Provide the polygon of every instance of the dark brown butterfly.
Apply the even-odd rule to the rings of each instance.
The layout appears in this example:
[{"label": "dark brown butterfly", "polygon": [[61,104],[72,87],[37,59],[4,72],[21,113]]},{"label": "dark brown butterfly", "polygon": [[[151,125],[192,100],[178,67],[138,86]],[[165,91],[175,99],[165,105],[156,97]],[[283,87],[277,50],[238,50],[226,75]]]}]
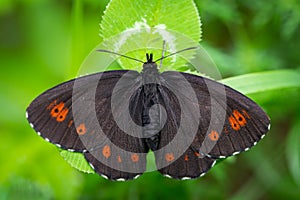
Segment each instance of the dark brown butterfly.
[{"label": "dark brown butterfly", "polygon": [[148,61],[144,63],[142,73],[126,70],[100,72],[74,79],[54,87],[39,95],[29,106],[26,113],[28,121],[38,134],[48,141],[63,149],[83,153],[86,159],[97,173],[110,180],[126,180],[136,178],[146,170],[146,155],[150,149],[154,152],[158,171],[168,177],[179,179],[187,179],[202,176],[214,165],[216,159],[228,157],[249,149],[262,139],[270,127],[270,120],[264,111],[253,101],[237,91],[218,82],[202,77],[190,74],[173,71],[159,72],[151,54],[146,56]]}]

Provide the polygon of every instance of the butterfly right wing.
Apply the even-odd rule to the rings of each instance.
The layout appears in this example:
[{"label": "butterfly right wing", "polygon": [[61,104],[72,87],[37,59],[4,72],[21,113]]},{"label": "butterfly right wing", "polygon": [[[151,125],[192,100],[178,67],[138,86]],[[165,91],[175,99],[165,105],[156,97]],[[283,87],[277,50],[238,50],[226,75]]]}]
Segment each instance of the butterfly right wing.
[{"label": "butterfly right wing", "polygon": [[[145,157],[137,155],[148,151],[140,138],[130,136],[120,129],[114,120],[111,109],[111,98],[114,88],[117,83],[128,71],[111,71],[109,72],[98,73],[78,78],[61,84],[53,88],[48,90],[39,96],[31,103],[27,109],[27,119],[36,132],[46,140],[64,149],[72,151],[83,152],[87,161],[94,167],[95,171],[104,177],[114,180],[119,179],[131,179],[142,173],[145,169]],[[127,83],[131,90],[135,91],[140,86],[140,82],[136,80],[139,76],[139,72],[130,71],[127,77]],[[119,99],[127,98],[123,92]],[[137,104],[138,98],[134,98],[132,103]],[[117,164],[116,170],[111,166]],[[115,149],[113,145],[121,148]],[[115,105],[117,111],[119,105]]]},{"label": "butterfly right wing", "polygon": [[[44,92],[32,101],[26,110],[26,117],[30,124],[41,137],[50,142],[64,149],[72,151],[81,152],[86,150],[77,133],[81,130],[79,126],[74,124],[73,108],[72,104],[78,99],[81,99],[85,94],[85,93],[90,91],[91,85],[98,81],[101,76],[102,78],[99,84],[108,80],[112,84],[118,80],[126,71],[120,71],[112,73],[110,72],[98,73],[78,78],[60,84]],[[75,83],[78,87],[74,92]]]}]

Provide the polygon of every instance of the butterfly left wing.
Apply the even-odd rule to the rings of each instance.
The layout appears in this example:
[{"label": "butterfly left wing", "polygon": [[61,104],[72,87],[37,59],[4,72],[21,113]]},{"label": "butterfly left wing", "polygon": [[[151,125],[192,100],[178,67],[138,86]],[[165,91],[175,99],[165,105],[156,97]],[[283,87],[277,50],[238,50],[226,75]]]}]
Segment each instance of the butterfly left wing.
[{"label": "butterfly left wing", "polygon": [[[248,149],[257,144],[258,141],[263,138],[270,128],[270,120],[266,113],[252,100],[239,92],[227,86],[212,80],[194,75],[183,73],[182,74],[191,85],[197,94],[198,102],[200,106],[200,112],[203,113],[201,119],[202,128],[200,128],[197,134],[205,137],[201,142],[200,153],[213,158],[222,158],[237,154]],[[210,120],[202,120],[204,118]]]},{"label": "butterfly left wing", "polygon": [[[214,164],[216,158],[222,158],[236,154],[249,149],[257,143],[265,134],[268,131],[270,122],[269,118],[266,114],[257,104],[247,97],[229,87],[214,81],[201,77],[185,73],[171,72],[165,72],[161,74],[161,81],[164,86],[160,93],[164,102],[170,102],[166,107],[169,121],[161,131],[161,139],[159,145],[159,149],[165,149],[160,152],[155,152],[157,166],[164,166],[158,170],[162,173],[178,179],[193,178],[205,174]],[[181,125],[185,128],[191,126],[190,129],[185,129],[184,133],[188,138],[182,137],[176,142],[179,149],[181,144],[189,147],[179,156],[174,156],[179,151],[166,149],[164,147],[173,141]],[[185,106],[191,111],[182,115],[184,117],[188,117],[187,124],[183,125],[180,116],[182,109],[180,106]],[[183,103],[180,105],[176,98],[181,98]],[[177,93],[175,99],[170,93]],[[194,135],[192,142],[187,140]],[[168,165],[162,165],[167,161],[171,163]],[[194,91],[196,95],[195,99],[192,94]],[[196,123],[197,129],[193,129]],[[173,91],[168,93],[171,89]]]},{"label": "butterfly left wing", "polygon": [[240,153],[240,152],[249,150],[252,146],[256,145],[259,140],[263,138],[270,128],[270,119],[264,111],[254,101],[237,91],[227,86],[212,80],[189,74],[182,73],[198,94],[199,90],[207,93],[198,97],[200,105],[204,97],[207,103],[210,98],[210,104],[205,112],[211,116],[211,123],[206,130],[205,134],[205,138],[200,149],[200,153],[202,153],[213,158],[223,158]]},{"label": "butterfly left wing", "polygon": [[160,77],[160,82],[158,89],[159,102],[165,109],[167,117],[165,124],[160,132],[160,138],[157,151],[154,151],[158,171],[165,176],[180,179],[188,179],[200,177],[207,173],[211,167],[215,164],[215,159],[199,155],[199,149],[201,145],[201,142],[204,138],[202,134],[196,134],[201,126],[199,122],[200,113],[199,110],[203,108],[198,103],[197,97],[193,89],[181,74],[177,72],[163,72]]}]

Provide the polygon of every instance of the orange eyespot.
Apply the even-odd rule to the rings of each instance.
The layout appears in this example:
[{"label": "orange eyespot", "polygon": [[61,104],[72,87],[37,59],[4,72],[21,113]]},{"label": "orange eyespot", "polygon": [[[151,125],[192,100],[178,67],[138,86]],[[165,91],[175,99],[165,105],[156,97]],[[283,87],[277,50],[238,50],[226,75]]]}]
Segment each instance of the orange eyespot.
[{"label": "orange eyespot", "polygon": [[219,135],[217,131],[213,130],[212,130],[210,134],[208,135],[210,140],[213,141],[217,141],[219,139]]},{"label": "orange eyespot", "polygon": [[139,161],[139,157],[138,154],[135,153],[131,155],[131,160],[134,162],[138,162]]},{"label": "orange eyespot", "polygon": [[238,122],[236,121],[235,117],[231,116],[227,119],[229,119],[229,122],[232,128],[232,129],[237,131],[240,130],[240,126]]},{"label": "orange eyespot", "polygon": [[64,121],[69,111],[69,110],[70,109],[66,108],[62,110],[56,118],[57,121],[60,122]]},{"label": "orange eyespot", "polygon": [[187,161],[189,160],[187,153],[184,157],[184,160]]},{"label": "orange eyespot", "polygon": [[50,115],[54,118],[56,118],[63,109],[64,107],[64,103],[62,102],[52,108],[50,112]]},{"label": "orange eyespot", "polygon": [[105,145],[102,150],[102,153],[105,158],[109,158],[111,155],[111,151],[109,146],[107,145]]},{"label": "orange eyespot", "polygon": [[240,126],[244,126],[248,123],[247,122],[245,118],[239,111],[235,110],[234,109],[233,114]]},{"label": "orange eyespot", "polygon": [[65,104],[62,102],[56,105],[55,105],[57,101],[58,100],[53,100],[55,101],[51,102],[47,108],[47,109],[51,109],[50,114],[53,118],[56,118],[56,121],[61,122],[62,122],[66,119],[67,113],[68,115],[69,110],[68,108],[64,108]]},{"label": "orange eyespot", "polygon": [[85,124],[80,124],[76,129],[76,130],[79,136],[80,135],[84,135],[86,133],[86,129]]},{"label": "orange eyespot", "polygon": [[174,156],[173,153],[166,153],[165,156],[166,161],[170,162],[174,160]]}]

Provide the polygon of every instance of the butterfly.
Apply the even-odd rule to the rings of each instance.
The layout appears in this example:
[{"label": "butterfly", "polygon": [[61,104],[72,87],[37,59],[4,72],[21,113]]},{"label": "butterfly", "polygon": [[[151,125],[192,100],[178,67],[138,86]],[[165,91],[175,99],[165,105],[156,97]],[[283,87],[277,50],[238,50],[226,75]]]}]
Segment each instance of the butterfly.
[{"label": "butterfly", "polygon": [[121,181],[135,179],[146,171],[146,157],[149,150],[154,152],[157,169],[164,176],[179,179],[189,179],[203,176],[215,164],[217,159],[228,157],[248,150],[264,137],[270,128],[270,119],[264,111],[253,101],[239,92],[227,86],[213,80],[192,74],[174,71],[159,72],[156,62],[161,59],[153,61],[153,54],[146,54],[148,60],[143,63],[143,68],[141,72],[126,70],[105,71],[77,78],[60,84],[46,91],[33,100],[26,111],[26,116],[32,128],[47,141],[63,149],[83,153],[85,158],[90,165],[98,174],[107,179]]}]

